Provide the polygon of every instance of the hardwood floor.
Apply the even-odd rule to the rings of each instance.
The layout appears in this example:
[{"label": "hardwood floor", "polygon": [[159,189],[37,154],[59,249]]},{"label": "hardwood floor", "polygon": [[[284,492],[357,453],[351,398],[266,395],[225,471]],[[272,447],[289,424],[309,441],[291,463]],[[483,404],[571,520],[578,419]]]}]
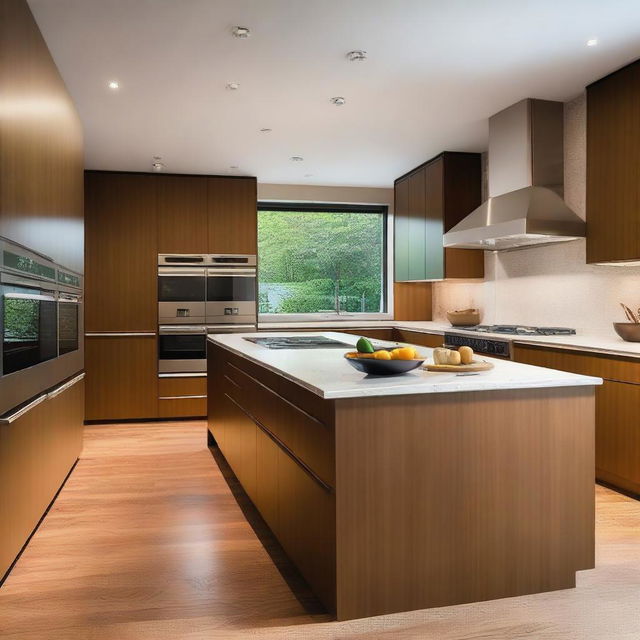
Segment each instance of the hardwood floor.
[{"label": "hardwood floor", "polygon": [[[84,454],[57,500],[0,591],[0,637],[15,640],[107,640],[304,639],[323,640],[369,638],[464,640],[475,638],[557,640],[636,640],[640,635],[640,502],[597,487],[597,569],[579,573],[577,589],[337,623],[317,610],[317,603],[300,583],[242,496],[236,501],[234,480],[229,484],[206,446],[206,427],[204,421],[86,427]],[[266,546],[245,519],[242,508],[248,513]],[[289,581],[285,581],[266,549],[271,553]]]}]

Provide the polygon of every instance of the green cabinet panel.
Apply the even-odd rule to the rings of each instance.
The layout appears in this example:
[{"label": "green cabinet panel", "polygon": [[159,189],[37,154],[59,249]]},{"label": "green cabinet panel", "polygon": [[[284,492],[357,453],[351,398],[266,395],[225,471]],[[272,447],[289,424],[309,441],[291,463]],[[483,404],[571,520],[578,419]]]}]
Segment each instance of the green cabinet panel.
[{"label": "green cabinet panel", "polygon": [[395,281],[410,281],[439,280],[449,277],[468,278],[483,278],[483,260],[481,255],[470,260],[469,251],[443,249],[442,235],[480,204],[481,179],[480,154],[444,152],[395,181]]},{"label": "green cabinet panel", "polygon": [[394,216],[395,240],[394,244],[395,248],[394,254],[395,264],[395,281],[405,281],[409,279],[408,260],[409,260],[408,241],[409,237],[408,228],[409,187],[408,180],[404,180],[396,185],[395,192],[395,209]]}]

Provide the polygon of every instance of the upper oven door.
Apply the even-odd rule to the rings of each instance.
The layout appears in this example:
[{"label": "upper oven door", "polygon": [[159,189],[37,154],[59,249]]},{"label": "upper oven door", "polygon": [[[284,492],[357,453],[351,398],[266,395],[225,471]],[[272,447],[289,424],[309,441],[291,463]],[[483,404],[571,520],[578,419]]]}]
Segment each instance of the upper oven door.
[{"label": "upper oven door", "polygon": [[158,267],[158,287],[159,323],[205,323],[206,274],[206,270],[202,268],[174,267]]},{"label": "upper oven door", "polygon": [[57,357],[57,305],[55,292],[42,287],[4,282],[0,287],[1,297],[2,363],[2,375],[6,376],[47,361]]},{"label": "upper oven door", "polygon": [[227,269],[207,269],[207,294],[206,315],[207,323],[255,323],[256,313],[256,271],[252,268],[241,268]]}]

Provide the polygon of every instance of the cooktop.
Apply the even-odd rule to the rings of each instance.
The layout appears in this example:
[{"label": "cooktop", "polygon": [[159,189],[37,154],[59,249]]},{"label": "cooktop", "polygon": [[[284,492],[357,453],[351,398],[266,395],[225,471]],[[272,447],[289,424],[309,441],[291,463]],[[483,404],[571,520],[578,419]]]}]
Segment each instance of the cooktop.
[{"label": "cooktop", "polygon": [[467,331],[472,331],[482,333],[499,333],[511,335],[573,335],[576,333],[575,329],[563,327],[542,327],[515,325],[479,325],[470,327],[460,327],[460,329]]},{"label": "cooktop", "polygon": [[322,336],[271,336],[267,337],[246,337],[243,339],[265,347],[269,349],[306,349],[349,348],[353,349],[353,345]]}]

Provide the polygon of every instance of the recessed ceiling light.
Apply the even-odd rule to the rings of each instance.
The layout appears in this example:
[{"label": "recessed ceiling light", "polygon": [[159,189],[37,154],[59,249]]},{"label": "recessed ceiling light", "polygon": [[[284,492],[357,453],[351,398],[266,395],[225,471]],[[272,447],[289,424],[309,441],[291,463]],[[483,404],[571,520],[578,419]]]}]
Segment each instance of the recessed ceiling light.
[{"label": "recessed ceiling light", "polygon": [[160,172],[164,169],[165,165],[161,162],[155,160],[152,164],[152,170],[156,172]]},{"label": "recessed ceiling light", "polygon": [[262,128],[261,127],[260,132],[265,133],[273,132],[271,128]]},{"label": "recessed ceiling light", "polygon": [[354,50],[347,52],[346,56],[348,60],[354,62],[356,61],[361,62],[367,59],[367,52],[363,50]]},{"label": "recessed ceiling light", "polygon": [[293,156],[289,159],[292,161],[296,162],[300,162],[304,160],[304,158],[300,156]]},{"label": "recessed ceiling light", "polygon": [[113,90],[115,90],[119,89],[119,83],[116,81],[111,81],[108,83],[108,87]]},{"label": "recessed ceiling light", "polygon": [[241,26],[234,26],[232,30],[232,34],[237,38],[244,39],[248,38],[251,34],[251,30],[247,27]]},{"label": "recessed ceiling light", "polygon": [[239,168],[239,166],[235,165],[230,165],[230,167],[228,167],[232,170],[235,170]]},{"label": "recessed ceiling light", "polygon": [[308,173],[309,174],[304,174],[304,177],[307,178],[313,177],[314,174]]},{"label": "recessed ceiling light", "polygon": [[226,85],[226,89],[234,91],[239,89],[239,83],[235,82],[231,82]]},{"label": "recessed ceiling light", "polygon": [[590,47],[596,46],[598,43],[598,39],[596,38],[592,38],[588,40],[587,39],[586,45]]},{"label": "recessed ceiling light", "polygon": [[343,97],[339,96],[338,97],[334,97],[330,99],[331,103],[332,103],[337,106],[341,106],[345,104],[347,100]]}]

